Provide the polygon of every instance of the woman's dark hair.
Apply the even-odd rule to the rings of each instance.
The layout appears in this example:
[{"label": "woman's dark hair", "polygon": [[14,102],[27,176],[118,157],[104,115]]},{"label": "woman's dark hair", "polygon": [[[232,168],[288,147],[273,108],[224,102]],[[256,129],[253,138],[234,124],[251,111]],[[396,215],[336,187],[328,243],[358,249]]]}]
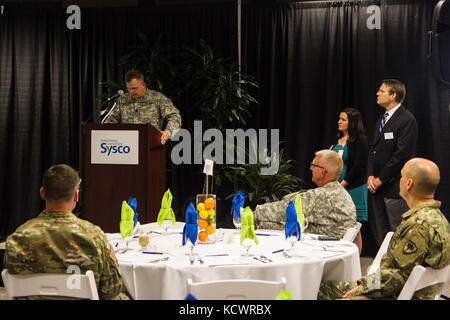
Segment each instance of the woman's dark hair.
[{"label": "woman's dark hair", "polygon": [[[341,111],[341,113],[346,113],[348,118],[348,131],[349,137],[348,141],[353,142],[357,140],[357,139],[361,137],[365,137],[365,132],[363,124],[361,115],[358,109],[354,108],[346,108]],[[342,137],[344,132],[338,131],[337,136],[338,139]]]}]

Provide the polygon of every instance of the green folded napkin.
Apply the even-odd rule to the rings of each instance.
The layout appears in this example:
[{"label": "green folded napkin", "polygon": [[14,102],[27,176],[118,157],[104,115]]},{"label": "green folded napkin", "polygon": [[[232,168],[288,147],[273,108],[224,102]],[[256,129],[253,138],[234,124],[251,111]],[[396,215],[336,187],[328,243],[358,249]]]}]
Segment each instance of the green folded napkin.
[{"label": "green folded napkin", "polygon": [[303,232],[304,215],[302,209],[302,203],[300,194],[297,194],[294,205],[297,213],[297,219],[302,230]]},{"label": "green folded napkin", "polygon": [[274,299],[275,300],[292,300],[291,294],[289,290],[281,290]]},{"label": "green folded napkin", "polygon": [[241,212],[241,232],[240,243],[242,244],[243,240],[247,238],[252,239],[254,240],[257,245],[258,241],[254,231],[254,220],[253,211],[248,207],[247,206],[244,210],[241,206],[240,210]]},{"label": "green folded napkin", "polygon": [[121,235],[123,239],[128,236],[132,236],[133,234],[134,222],[134,214],[135,216],[134,210],[130,207],[126,201],[123,201],[122,204],[121,212],[120,231]]},{"label": "green folded napkin", "polygon": [[161,226],[164,220],[171,220],[173,224],[174,225],[175,225],[176,219],[175,220],[175,215],[172,208],[171,209],[172,198],[173,198],[169,188],[165,193],[162,198],[161,204],[161,208],[158,215],[157,220],[158,225]]}]

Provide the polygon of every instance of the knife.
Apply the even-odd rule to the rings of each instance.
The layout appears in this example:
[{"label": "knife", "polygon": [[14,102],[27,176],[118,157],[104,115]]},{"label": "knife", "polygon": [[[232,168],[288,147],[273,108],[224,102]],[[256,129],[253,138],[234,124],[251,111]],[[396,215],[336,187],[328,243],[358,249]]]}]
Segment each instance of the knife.
[{"label": "knife", "polygon": [[207,254],[209,255],[205,255],[205,257],[209,257],[220,256],[229,256],[229,254]]},{"label": "knife", "polygon": [[265,261],[259,258],[254,256],[253,259],[257,260],[264,263],[267,263],[267,261]]}]

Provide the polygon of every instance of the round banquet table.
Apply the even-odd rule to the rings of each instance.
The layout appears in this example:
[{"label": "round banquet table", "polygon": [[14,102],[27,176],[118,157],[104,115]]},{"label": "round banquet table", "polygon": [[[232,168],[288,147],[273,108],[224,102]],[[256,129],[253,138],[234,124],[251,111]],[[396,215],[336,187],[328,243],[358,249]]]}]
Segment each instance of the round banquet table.
[{"label": "round banquet table", "polygon": [[[241,256],[246,252],[240,244],[240,233],[234,229],[216,229],[216,243],[202,244],[197,241],[193,251],[196,258],[192,265],[189,256],[190,249],[186,246],[182,246],[182,235],[183,223],[177,222],[175,226],[171,226],[166,233],[155,223],[147,224],[140,227],[150,236],[149,246],[143,250],[139,248],[137,237],[122,238],[119,234],[105,234],[115,250],[125,289],[135,300],[179,300],[187,297],[187,279],[192,278],[193,282],[230,279],[251,279],[279,281],[282,277],[286,278],[287,287],[293,299],[316,299],[321,280],[344,281],[357,281],[361,276],[359,253],[357,246],[345,240],[333,241],[318,241],[317,235],[303,234],[301,240],[295,244],[289,258],[280,249],[289,249],[290,245],[285,239],[284,232],[276,230],[255,230],[259,245],[254,244],[249,251],[250,257]],[[143,252],[157,252],[163,254],[147,253]]]}]

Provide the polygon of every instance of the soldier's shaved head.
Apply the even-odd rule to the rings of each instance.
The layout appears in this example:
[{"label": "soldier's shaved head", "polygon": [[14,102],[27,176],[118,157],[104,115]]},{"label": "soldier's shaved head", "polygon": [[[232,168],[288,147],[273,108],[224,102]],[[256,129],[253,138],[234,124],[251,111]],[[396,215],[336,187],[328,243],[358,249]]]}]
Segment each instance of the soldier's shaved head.
[{"label": "soldier's shaved head", "polygon": [[434,200],[434,194],[439,183],[440,179],[440,174],[439,169],[436,164],[429,160],[421,158],[414,158],[405,163],[405,164],[401,171],[400,186],[400,195],[407,203],[409,208],[413,208],[416,205]]},{"label": "soldier's shaved head", "polygon": [[421,158],[415,158],[410,160],[405,164],[404,169],[405,178],[413,180],[415,188],[414,192],[420,196],[429,195],[434,195],[437,187],[440,181],[440,172],[438,166],[433,162],[429,160]]}]

